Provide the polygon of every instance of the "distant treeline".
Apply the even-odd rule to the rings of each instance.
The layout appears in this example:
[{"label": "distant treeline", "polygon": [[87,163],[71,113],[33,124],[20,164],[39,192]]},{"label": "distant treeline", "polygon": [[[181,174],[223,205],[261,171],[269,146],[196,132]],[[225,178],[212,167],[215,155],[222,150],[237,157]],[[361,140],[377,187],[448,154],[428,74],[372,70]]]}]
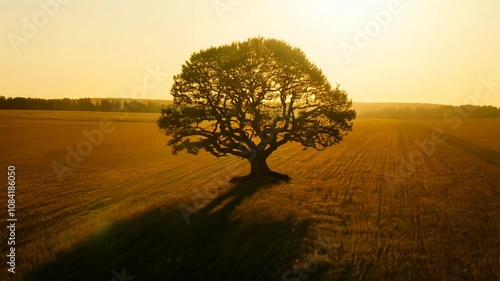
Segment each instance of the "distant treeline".
[{"label": "distant treeline", "polygon": [[461,106],[441,106],[433,108],[420,107],[412,108],[408,107],[400,108],[387,108],[379,110],[368,111],[357,115],[361,118],[373,118],[396,119],[432,119],[453,118],[453,116],[459,116],[462,118],[500,118],[500,108],[492,106],[483,106],[463,105]]},{"label": "distant treeline", "polygon": [[113,111],[118,112],[125,108],[126,111],[135,112],[152,112],[156,113],[161,111],[161,108],[168,106],[157,101],[152,101],[142,102],[134,100],[133,101],[121,100],[106,100],[108,99],[93,100],[89,98],[71,99],[67,98],[61,99],[49,99],[33,98],[15,97],[15,98],[0,96],[0,109],[36,110],[56,110],[79,111]]},{"label": "distant treeline", "polygon": [[[0,96],[0,109],[39,110],[56,110],[79,111],[111,111],[148,112],[157,113],[169,105],[171,101],[134,100],[116,99],[93,99],[89,98],[71,99],[67,98],[61,99],[48,99],[16,97],[15,98]],[[473,105],[461,106],[432,105],[425,104],[357,103],[354,107],[358,113],[359,118],[409,119],[433,119],[452,118],[457,115],[463,118],[500,118],[500,108],[492,106],[471,106]]]}]

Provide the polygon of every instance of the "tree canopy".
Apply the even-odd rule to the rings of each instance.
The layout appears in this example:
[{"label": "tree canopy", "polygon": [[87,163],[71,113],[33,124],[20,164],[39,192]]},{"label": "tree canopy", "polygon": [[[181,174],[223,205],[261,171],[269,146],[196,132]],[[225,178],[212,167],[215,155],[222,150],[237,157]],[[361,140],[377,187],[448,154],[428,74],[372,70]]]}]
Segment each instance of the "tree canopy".
[{"label": "tree canopy", "polygon": [[338,85],[333,87],[319,68],[307,59],[303,51],[277,39],[253,38],[246,41],[211,48],[194,53],[182,67],[182,72],[174,77],[171,93],[174,99],[174,107],[163,109],[157,125],[171,138],[168,142],[174,154],[185,149],[188,153],[197,154],[201,148],[218,157],[229,155],[233,155],[247,159],[251,164],[251,177],[281,175],[271,171],[266,164],[266,158],[280,146],[288,142],[298,142],[304,146],[321,150],[340,142],[352,128],[356,113],[351,108],[352,102],[344,91]]}]

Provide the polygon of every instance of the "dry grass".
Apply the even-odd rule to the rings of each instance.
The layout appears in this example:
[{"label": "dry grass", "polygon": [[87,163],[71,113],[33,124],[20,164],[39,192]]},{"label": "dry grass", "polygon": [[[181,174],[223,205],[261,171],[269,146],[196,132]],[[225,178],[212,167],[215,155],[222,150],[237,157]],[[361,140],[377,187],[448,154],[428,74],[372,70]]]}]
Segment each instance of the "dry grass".
[{"label": "dry grass", "polygon": [[[254,182],[235,186],[227,183],[232,176],[248,173],[248,163],[234,158],[214,159],[209,154],[172,156],[163,136],[154,123],[159,114],[132,114],[122,121],[116,113],[21,111],[0,111],[2,164],[16,166],[18,181],[18,279],[35,280],[111,280],[113,268],[120,272],[122,267],[137,280],[290,280],[294,277],[308,280],[500,280],[500,224],[498,220],[500,208],[500,130],[498,120],[465,120],[457,130],[441,120],[356,120],[353,133],[339,145],[322,152],[303,150],[298,145],[286,145],[269,158],[269,167],[293,177],[291,183],[273,184]],[[102,118],[111,118],[117,129],[105,136],[102,143],[77,167],[65,174],[63,181],[58,181],[51,165],[52,161],[64,162],[66,144],[75,147],[83,138],[82,129],[95,129]],[[398,177],[399,157],[407,157],[416,149],[415,140],[430,139],[432,128],[443,128],[450,136],[447,142],[437,144],[434,152],[408,177]],[[190,217],[190,224],[186,225],[177,206],[182,203],[192,207],[196,189],[202,192],[215,189],[222,191],[203,202],[196,200],[201,213]],[[7,244],[2,240],[2,253]],[[2,281],[9,276],[2,273]]]}]

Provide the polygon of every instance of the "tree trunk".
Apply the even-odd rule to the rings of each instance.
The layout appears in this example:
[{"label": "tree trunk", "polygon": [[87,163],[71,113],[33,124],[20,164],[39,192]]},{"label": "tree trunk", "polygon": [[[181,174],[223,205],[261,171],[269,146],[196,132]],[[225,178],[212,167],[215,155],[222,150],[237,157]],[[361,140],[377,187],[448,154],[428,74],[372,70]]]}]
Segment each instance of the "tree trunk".
[{"label": "tree trunk", "polygon": [[280,181],[288,181],[292,179],[289,176],[272,171],[268,166],[266,162],[267,158],[269,155],[263,152],[259,152],[252,157],[248,159],[250,163],[251,169],[250,174],[246,176],[242,177],[236,177],[231,180],[231,182],[236,182],[247,181],[253,179],[270,179]]},{"label": "tree trunk", "polygon": [[251,169],[250,176],[257,178],[263,177],[270,176],[272,172],[266,163],[267,157],[264,153],[257,153],[254,157],[249,159],[250,165],[251,165]]}]

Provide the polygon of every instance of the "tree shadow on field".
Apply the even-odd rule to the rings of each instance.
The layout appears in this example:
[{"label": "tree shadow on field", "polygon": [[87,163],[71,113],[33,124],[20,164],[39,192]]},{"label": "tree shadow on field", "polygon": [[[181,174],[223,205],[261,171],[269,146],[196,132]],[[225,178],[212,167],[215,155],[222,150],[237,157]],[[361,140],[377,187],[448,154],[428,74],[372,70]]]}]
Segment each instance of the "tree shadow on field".
[{"label": "tree shadow on field", "polygon": [[291,219],[280,221],[269,219],[265,221],[256,221],[243,215],[238,219],[231,219],[231,215],[237,205],[260,189],[272,187],[272,183],[255,181],[235,184],[225,193],[220,195],[209,203],[196,215],[191,215],[189,225],[185,222],[177,206],[151,210],[137,217],[113,224],[92,235],[81,245],[69,252],[59,255],[55,261],[44,265],[29,273],[24,280],[49,280],[53,281],[74,280],[132,280],[136,281],[147,280],[281,280],[283,273],[290,269],[294,260],[301,257],[301,243],[309,227],[306,221],[295,221]]}]

